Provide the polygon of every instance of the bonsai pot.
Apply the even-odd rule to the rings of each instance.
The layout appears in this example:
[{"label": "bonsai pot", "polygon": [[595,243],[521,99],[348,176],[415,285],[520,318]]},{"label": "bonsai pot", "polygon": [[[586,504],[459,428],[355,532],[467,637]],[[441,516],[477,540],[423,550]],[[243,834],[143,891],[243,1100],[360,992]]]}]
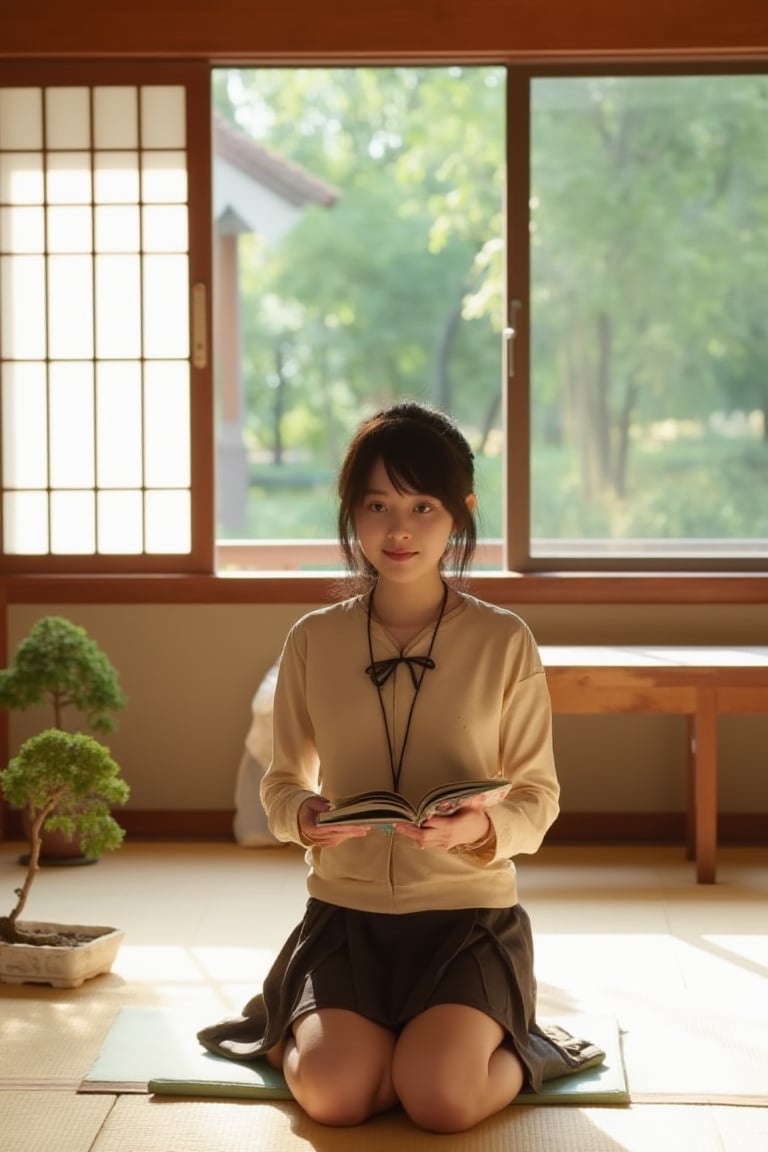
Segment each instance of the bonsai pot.
[{"label": "bonsai pot", "polygon": [[[43,829],[40,835],[41,845],[38,865],[42,867],[59,867],[76,866],[96,863],[99,857],[84,855],[78,836],[70,836],[61,831]],[[25,812],[22,820],[24,836],[30,842],[30,820]],[[30,854],[27,850],[19,856],[19,863],[25,866],[29,863]]]},{"label": "bonsai pot", "polygon": [[8,943],[0,940],[0,982],[15,984],[29,983],[49,985],[56,988],[73,988],[81,986],[85,980],[110,971],[124,936],[124,931],[109,927],[73,925],[26,921],[18,926],[29,932],[55,933],[63,937],[62,943],[46,944]]}]

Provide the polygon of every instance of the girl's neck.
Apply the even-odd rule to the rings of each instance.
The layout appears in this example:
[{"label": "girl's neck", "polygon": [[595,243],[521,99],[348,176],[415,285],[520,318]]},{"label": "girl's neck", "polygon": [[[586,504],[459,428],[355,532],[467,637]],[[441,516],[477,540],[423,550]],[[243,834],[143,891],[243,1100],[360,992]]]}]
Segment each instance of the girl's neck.
[{"label": "girl's neck", "polygon": [[422,628],[437,619],[441,610],[445,593],[445,585],[442,579],[438,576],[436,580],[417,584],[396,584],[379,579],[372,593],[373,601],[373,617],[389,629],[399,631],[412,629],[414,634]]}]

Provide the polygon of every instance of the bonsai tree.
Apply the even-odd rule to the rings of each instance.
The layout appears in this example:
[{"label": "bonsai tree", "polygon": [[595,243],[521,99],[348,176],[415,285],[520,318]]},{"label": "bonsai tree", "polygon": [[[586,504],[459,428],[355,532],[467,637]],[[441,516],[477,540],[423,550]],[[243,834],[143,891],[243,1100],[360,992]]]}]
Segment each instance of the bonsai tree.
[{"label": "bonsai tree", "polygon": [[0,707],[10,710],[22,710],[46,701],[50,702],[53,712],[53,726],[62,729],[64,711],[72,706],[84,716],[87,728],[105,734],[117,726],[113,714],[124,706],[126,701],[119,684],[118,673],[102,650],[83,628],[62,617],[48,616],[36,621],[26,638],[18,645],[11,667],[0,671]]},{"label": "bonsai tree", "polygon": [[24,884],[16,890],[17,903],[8,916],[0,916],[0,939],[13,943],[51,944],[61,942],[57,936],[25,933],[18,922],[27,901],[39,864],[43,828],[56,829],[78,838],[85,852],[94,856],[120,847],[125,832],[110,814],[110,806],[125,803],[129,795],[129,786],[120,777],[120,769],[111,756],[109,749],[91,736],[81,733],[68,733],[56,728],[49,728],[27,740],[0,777],[0,788],[10,805],[25,809],[28,818],[30,851]]},{"label": "bonsai tree", "polygon": [[[62,617],[49,615],[38,620],[18,646],[10,666],[0,671],[0,707],[10,710],[23,710],[41,703],[49,703],[52,712],[53,730],[64,732],[64,718],[68,711],[75,710],[82,716],[85,726],[96,732],[107,733],[116,727],[115,713],[125,705],[125,697],[119,685],[118,673],[99,646],[83,628]],[[43,832],[72,832],[71,858],[83,853],[92,857],[87,836],[79,837],[84,826],[75,818],[72,797],[87,797],[88,791],[81,781],[65,776],[54,781],[52,773],[57,749],[63,756],[77,745],[54,740],[47,729],[41,736],[47,736],[36,755],[45,751],[50,784],[44,790],[38,782],[35,792],[25,793],[18,782],[12,788],[16,801],[6,792],[8,802],[24,809],[31,857],[35,857],[31,872],[36,871],[40,856],[40,837]],[[45,814],[34,832],[30,800],[34,800],[34,812]],[[14,763],[25,765],[29,754],[25,744]],[[95,776],[98,788],[101,777]],[[55,810],[58,818],[50,819]],[[34,838],[38,841],[35,854]]]}]

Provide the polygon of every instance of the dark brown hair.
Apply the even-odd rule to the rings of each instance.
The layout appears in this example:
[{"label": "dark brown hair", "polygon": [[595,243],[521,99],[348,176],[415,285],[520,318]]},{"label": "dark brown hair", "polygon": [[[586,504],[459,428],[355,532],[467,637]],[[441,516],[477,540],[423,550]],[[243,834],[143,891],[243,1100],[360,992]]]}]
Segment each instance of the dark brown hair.
[{"label": "dark brown hair", "polygon": [[377,412],[358,427],[348,447],[338,478],[339,509],[338,518],[339,541],[348,568],[353,575],[374,579],[376,574],[357,544],[354,521],[355,513],[364,497],[374,465],[381,460],[397,492],[412,491],[438,498],[453,519],[454,527],[443,563],[461,579],[468,571],[476,549],[477,531],[473,510],[465,502],[474,489],[474,457],[468,442],[451,419],[441,412],[416,402],[401,402]]}]

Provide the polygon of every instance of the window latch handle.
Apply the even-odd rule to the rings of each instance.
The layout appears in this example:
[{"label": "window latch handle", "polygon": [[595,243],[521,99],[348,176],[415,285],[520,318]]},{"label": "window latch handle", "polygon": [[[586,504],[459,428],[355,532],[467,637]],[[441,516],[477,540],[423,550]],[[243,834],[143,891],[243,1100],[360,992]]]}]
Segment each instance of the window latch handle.
[{"label": "window latch handle", "polygon": [[510,300],[508,308],[508,322],[503,331],[506,366],[506,375],[509,380],[513,379],[515,374],[514,367],[514,345],[517,332],[517,313],[521,305],[520,300]]},{"label": "window latch handle", "polygon": [[192,286],[192,364],[197,369],[206,369],[208,361],[207,312],[206,284],[199,282]]}]

